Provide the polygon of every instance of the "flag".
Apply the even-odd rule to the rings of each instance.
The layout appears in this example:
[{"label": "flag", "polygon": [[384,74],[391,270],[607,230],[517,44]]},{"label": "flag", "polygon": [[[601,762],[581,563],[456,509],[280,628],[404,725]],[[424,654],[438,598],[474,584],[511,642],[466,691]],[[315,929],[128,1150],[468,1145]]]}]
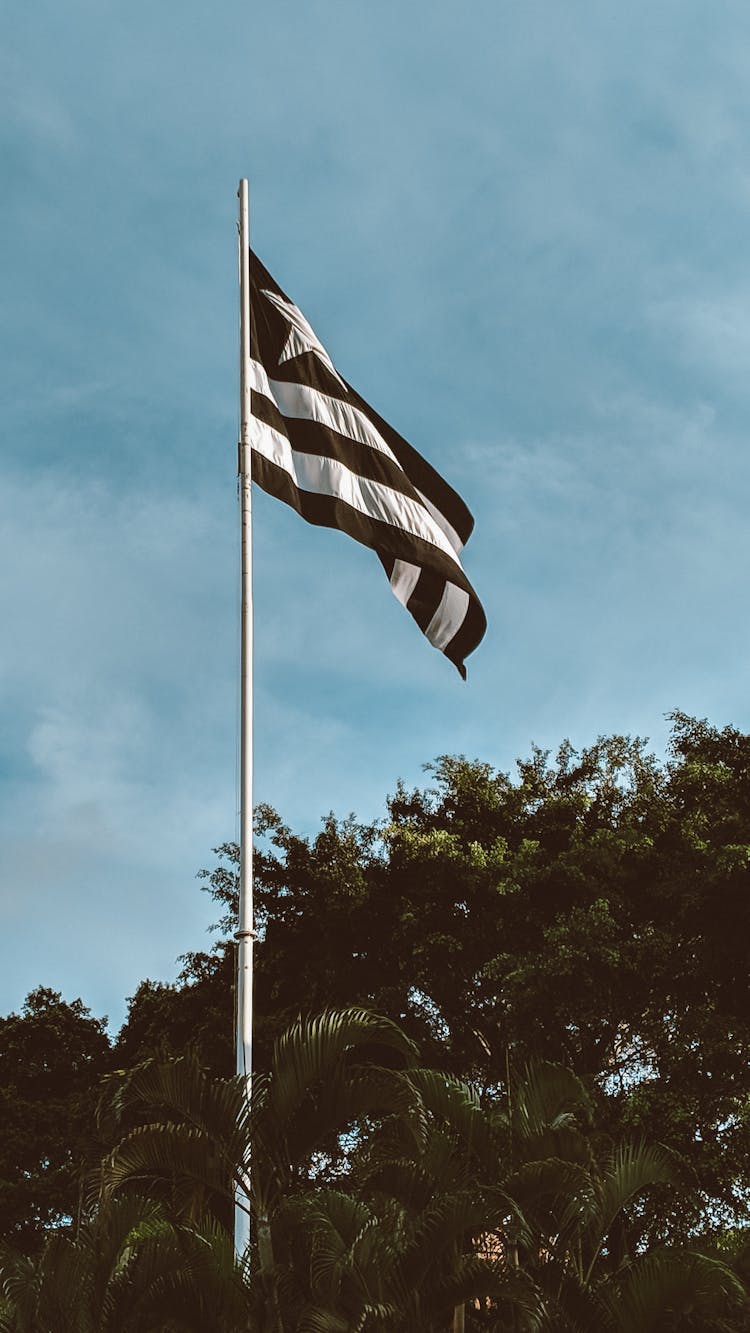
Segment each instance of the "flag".
[{"label": "flag", "polygon": [[465,658],[479,644],[487,625],[482,607],[461,566],[459,553],[473,529],[473,519],[462,500],[428,463],[362,399],[337,371],[330,357],[305,317],[250,251],[251,362],[250,366],[252,478],[267,492],[291,505],[310,523],[340,529],[377,552],[395,595],[411,614],[430,643],[454,663],[465,680]]}]

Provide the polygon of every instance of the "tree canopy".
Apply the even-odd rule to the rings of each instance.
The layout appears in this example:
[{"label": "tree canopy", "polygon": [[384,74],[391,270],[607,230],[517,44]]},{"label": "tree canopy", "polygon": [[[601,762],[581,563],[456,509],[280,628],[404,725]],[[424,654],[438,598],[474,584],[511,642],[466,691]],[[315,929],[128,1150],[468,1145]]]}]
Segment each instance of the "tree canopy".
[{"label": "tree canopy", "polygon": [[[155,1060],[109,1075],[102,1100],[103,1117],[115,1124],[116,1134],[74,1231],[50,1231],[40,1254],[30,1259],[0,1248],[0,1330],[4,1333],[282,1333],[447,1333],[449,1326],[472,1333],[667,1333],[685,1329],[738,1333],[748,1313],[745,1287],[736,1269],[704,1246],[680,1247],[641,1242],[637,1209],[656,1187],[676,1188],[670,1154],[655,1145],[601,1142],[586,1087],[569,1069],[541,1061],[529,1065],[506,1086],[486,1092],[448,1073],[422,1066],[416,1046],[392,1021],[357,1008],[297,1020],[275,1041],[267,1073],[255,1079],[250,1100],[244,1078],[220,1079],[203,1071],[194,1056]],[[238,1189],[251,1214],[251,1246],[235,1261],[231,1243],[231,1205]]]},{"label": "tree canopy", "polygon": [[79,999],[67,1004],[57,992],[41,987],[29,995],[21,1012],[0,1019],[0,1234],[21,1249],[34,1249],[40,1244],[44,1231],[75,1216],[80,1206],[81,1172],[101,1155],[102,1146],[96,1131],[95,1116],[99,1085],[112,1060],[104,1021],[93,1018]]},{"label": "tree canopy", "polygon": [[[385,821],[371,824],[328,816],[314,838],[295,833],[267,806],[257,810],[256,894],[262,939],[257,949],[255,1049],[260,1072],[269,1068],[275,1039],[301,1014],[356,1005],[397,1022],[431,1067],[472,1083],[488,1095],[518,1079],[529,1061],[541,1060],[569,1067],[591,1098],[602,1143],[642,1139],[663,1145],[685,1192],[678,1207],[669,1191],[652,1190],[636,1218],[644,1244],[723,1234],[747,1224],[750,1186],[749,1017],[746,952],[750,910],[750,735],[674,714],[669,754],[660,762],[641,739],[607,735],[579,752],[564,742],[555,755],[536,750],[510,774],[459,756],[443,756],[430,767],[423,787],[396,786]],[[237,848],[227,842],[202,880],[222,913],[215,947],[187,955],[175,986],[145,980],[131,1000],[127,1020],[109,1055],[104,1029],[79,1005],[30,997],[30,1011],[0,1021],[0,1062],[9,1135],[8,1164],[0,1169],[1,1231],[29,1235],[74,1211],[73,1170],[94,1138],[91,1123],[92,1088],[108,1064],[127,1069],[145,1059],[193,1053],[205,1069],[223,1077],[232,1074],[233,949]],[[60,1068],[54,1034],[57,1022],[71,1025],[65,1044],[90,1043],[88,1059]],[[48,1036],[48,1063],[24,1068],[23,1042],[36,1023]],[[47,1112],[60,1088],[59,1115]]]},{"label": "tree canopy", "polygon": [[[675,1152],[685,1178],[700,1186],[693,1211],[659,1219],[665,1234],[686,1236],[694,1226],[722,1226],[746,1217],[750,1176],[748,1080],[750,1037],[746,952],[750,921],[750,736],[674,714],[669,756],[659,763],[640,739],[606,736],[579,753],[565,742],[554,757],[536,749],[512,776],[461,757],[443,757],[430,767],[428,785],[411,791],[398,785],[384,823],[371,825],[328,817],[312,840],[295,833],[267,806],[257,812],[256,892],[262,936],[256,957],[256,1050],[262,1068],[275,1035],[299,1013],[334,1005],[367,1005],[399,1022],[435,1065],[491,1088],[530,1057],[561,1061],[577,1072],[596,1099],[602,1124],[614,1137],[625,1130],[658,1139]],[[183,990],[174,999],[175,1022],[185,1027],[185,1005],[192,1008],[198,1038],[209,1015],[224,1011],[232,974],[228,942],[223,938],[212,953],[188,956]],[[224,844],[218,866],[203,877],[223,910],[223,929],[230,933],[236,909],[236,846]],[[139,1017],[135,1003],[123,1040]]]}]

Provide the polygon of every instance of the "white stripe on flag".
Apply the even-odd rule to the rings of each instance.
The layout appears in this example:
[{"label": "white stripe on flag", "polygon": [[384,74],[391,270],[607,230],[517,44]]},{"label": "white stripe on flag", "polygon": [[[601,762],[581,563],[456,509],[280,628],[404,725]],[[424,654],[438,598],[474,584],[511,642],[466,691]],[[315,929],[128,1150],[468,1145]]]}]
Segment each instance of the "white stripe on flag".
[{"label": "white stripe on flag", "polygon": [[421,491],[417,490],[417,494],[435,521],[445,534],[457,555],[462,550],[464,544],[453,527],[441,512]]},{"label": "white stripe on flag", "polygon": [[248,363],[248,378],[251,388],[272,399],[274,396],[270,386],[270,382],[265,369],[261,363],[256,360],[251,358]]},{"label": "white stripe on flag", "polygon": [[388,445],[363,412],[351,405],[304,384],[294,382],[270,380],[263,366],[255,360],[250,360],[250,386],[274,401],[282,415],[289,418],[308,420],[321,424],[348,438],[355,440],[385,454],[398,466],[398,460]]},{"label": "white stripe on flag", "polygon": [[299,489],[336,498],[369,517],[396,527],[435,546],[449,556],[461,568],[457,555],[439,527],[420,503],[384,484],[355,474],[337,459],[294,451],[288,437],[256,418],[251,418],[251,446],[262,455],[285,470]]},{"label": "white stripe on flag", "polygon": [[463,623],[469,604],[469,593],[453,584],[446,582],[441,600],[425,631],[425,635],[437,649],[443,650],[449,643]]},{"label": "white stripe on flag", "polygon": [[409,599],[415,587],[421,572],[420,567],[400,559],[396,559],[390,579],[390,583],[393,591],[398,600],[406,607]]},{"label": "white stripe on flag", "polygon": [[328,427],[344,437],[352,439],[383,453],[397,464],[397,459],[388,445],[363,413],[351,405],[306,385],[282,381],[270,381],[270,389],[282,415],[289,418],[309,420]]},{"label": "white stripe on flag", "polygon": [[[251,359],[251,386],[274,401],[283,415],[288,418],[310,420],[328,427],[346,437],[354,439],[383,453],[399,466],[396,456],[365,414],[353,406],[303,384],[270,380],[263,365]],[[418,497],[448,539],[454,551],[459,554],[464,545],[449,521],[421,491],[416,490]]]}]

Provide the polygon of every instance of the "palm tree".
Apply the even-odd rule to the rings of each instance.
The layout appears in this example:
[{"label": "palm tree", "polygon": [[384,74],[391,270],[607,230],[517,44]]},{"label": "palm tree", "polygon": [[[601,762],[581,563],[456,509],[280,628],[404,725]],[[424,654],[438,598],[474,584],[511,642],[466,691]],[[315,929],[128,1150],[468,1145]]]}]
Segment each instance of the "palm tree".
[{"label": "palm tree", "polygon": [[[183,1227],[203,1216],[221,1220],[234,1191],[250,1178],[256,1254],[253,1288],[263,1328],[349,1330],[387,1328],[429,1333],[443,1325],[456,1305],[482,1295],[528,1303],[533,1296],[526,1278],[475,1252],[469,1238],[485,1233],[498,1219],[498,1205],[477,1190],[473,1162],[481,1139],[486,1154],[495,1150],[492,1128],[470,1086],[442,1074],[415,1068],[415,1048],[393,1023],[357,1009],[297,1021],[277,1043],[268,1075],[255,1080],[252,1110],[248,1109],[241,1081],[208,1079],[192,1060],[148,1064],[115,1081],[109,1104],[122,1123],[135,1113],[138,1119],[104,1165],[104,1196],[147,1188]],[[504,1197],[501,1210],[514,1209]]]},{"label": "palm tree", "polygon": [[592,1107],[584,1086],[570,1070],[539,1061],[527,1067],[512,1089],[512,1097],[482,1100],[472,1086],[433,1071],[410,1069],[403,1073],[413,1092],[406,1113],[394,1119],[371,1142],[360,1167],[367,1188],[400,1205],[401,1251],[393,1273],[404,1329],[435,1329],[447,1293],[468,1303],[453,1325],[551,1333],[644,1333],[648,1330],[690,1327],[721,1330],[744,1296],[738,1277],[715,1257],[675,1249],[638,1253],[628,1248],[628,1212],[647,1189],[672,1182],[673,1164],[662,1148],[626,1143],[596,1154],[591,1133]]},{"label": "palm tree", "polygon": [[[253,1217],[252,1278],[239,1325],[263,1333],[437,1333],[484,1328],[501,1333],[642,1333],[651,1328],[689,1327],[689,1311],[716,1330],[741,1295],[741,1284],[721,1262],[697,1253],[662,1251],[642,1254],[628,1246],[628,1213],[645,1190],[671,1180],[671,1164],[663,1150],[642,1145],[618,1145],[603,1154],[594,1151],[589,1098],[578,1078],[556,1065],[532,1064],[514,1083],[511,1097],[481,1097],[471,1085],[442,1073],[417,1067],[415,1048],[393,1023],[359,1009],[298,1020],[277,1043],[268,1074],[256,1079],[250,1109],[242,1081],[209,1079],[191,1059],[145,1065],[112,1084],[109,1103],[126,1132],[103,1168],[102,1202],[146,1189],[172,1227],[154,1246],[199,1245],[202,1229],[213,1228],[210,1272],[231,1285],[237,1278],[226,1229],[233,1192],[249,1180]],[[161,1281],[189,1301],[195,1258]],[[235,1306],[224,1311],[217,1297],[211,1309],[224,1323],[204,1325],[234,1331]]]},{"label": "palm tree", "polygon": [[176,1226],[167,1218],[159,1204],[140,1196],[114,1198],[82,1222],[76,1233],[51,1232],[39,1255],[31,1258],[6,1250],[0,1253],[0,1333],[242,1333],[250,1327],[251,1303],[248,1289],[237,1268],[228,1235],[208,1219],[188,1228]]},{"label": "palm tree", "polygon": [[[415,1060],[414,1046],[394,1023],[356,1008],[296,1021],[276,1043],[269,1072],[255,1079],[250,1107],[242,1080],[218,1080],[207,1077],[193,1059],[146,1064],[110,1083],[109,1108],[121,1122],[135,1112],[140,1122],[128,1131],[104,1165],[103,1196],[147,1187],[182,1225],[191,1225],[204,1215],[226,1223],[233,1196],[244,1193],[249,1180],[253,1219],[254,1289],[259,1316],[270,1330],[282,1329],[280,1290],[288,1293],[295,1286],[289,1204],[310,1194],[316,1184],[333,1179],[345,1168],[349,1144],[367,1118],[396,1113],[406,1094],[399,1072]],[[277,1236],[284,1246],[284,1255],[277,1256]]]},{"label": "palm tree", "polygon": [[643,1251],[629,1241],[629,1213],[646,1190],[675,1183],[674,1163],[661,1147],[639,1143],[612,1144],[603,1154],[595,1152],[584,1127],[591,1122],[591,1106],[584,1087],[571,1071],[538,1062],[528,1066],[509,1100],[506,1123],[512,1172],[501,1182],[525,1220],[525,1234],[519,1235],[520,1263],[544,1298],[540,1328],[551,1333],[646,1333],[678,1329],[724,1330],[735,1326],[726,1322],[745,1300],[740,1279],[719,1259],[694,1251],[670,1249]]}]

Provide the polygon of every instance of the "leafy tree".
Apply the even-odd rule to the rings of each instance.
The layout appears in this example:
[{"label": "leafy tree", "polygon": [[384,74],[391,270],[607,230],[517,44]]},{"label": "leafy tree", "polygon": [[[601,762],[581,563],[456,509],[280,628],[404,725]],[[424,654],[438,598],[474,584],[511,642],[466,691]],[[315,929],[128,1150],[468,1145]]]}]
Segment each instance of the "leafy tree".
[{"label": "leafy tree", "polygon": [[297,1020],[276,1042],[268,1074],[254,1077],[251,1115],[242,1079],[215,1079],[202,1070],[194,1055],[177,1061],[154,1061],[110,1076],[104,1100],[106,1115],[115,1116],[126,1132],[105,1165],[104,1178],[108,1191],[126,1182],[156,1190],[180,1221],[191,1221],[205,1212],[226,1221],[226,1204],[242,1188],[248,1172],[251,1139],[257,1157],[252,1174],[258,1241],[263,1261],[264,1227],[278,1203],[314,1183],[335,1178],[340,1165],[340,1134],[360,1117],[392,1102],[396,1086],[388,1065],[412,1060],[412,1044],[391,1021],[358,1009],[344,1012],[328,1011],[314,1019]]},{"label": "leafy tree", "polygon": [[649,1329],[739,1330],[744,1290],[741,1281],[721,1260],[700,1251],[642,1247],[635,1207],[655,1184],[671,1180],[671,1165],[663,1149],[609,1144],[591,1126],[591,1102],[579,1078],[560,1067],[537,1063],[508,1087],[486,1094],[452,1075],[416,1065],[414,1047],[393,1024],[360,1011],[331,1012],[296,1023],[276,1043],[268,1075],[257,1080],[250,1113],[242,1080],[211,1080],[193,1060],[155,1063],[111,1080],[115,1110],[142,1113],[105,1165],[105,1199],[146,1189],[180,1233],[215,1225],[234,1188],[251,1179],[256,1255],[249,1296],[253,1327],[268,1333],[431,1333],[449,1326],[522,1333],[640,1333]]},{"label": "leafy tree", "polygon": [[250,1177],[257,1267],[252,1286],[259,1325],[276,1333],[283,1329],[352,1330],[369,1328],[431,1330],[449,1315],[457,1296],[498,1286],[493,1268],[456,1251],[469,1223],[486,1224],[486,1210],[463,1189],[429,1210],[408,1229],[394,1208],[376,1213],[343,1190],[359,1140],[377,1124],[425,1106],[408,1071],[414,1060],[413,1046],[392,1022],[355,1009],[295,1022],[276,1042],[268,1074],[255,1080],[252,1113],[248,1109],[242,1080],[213,1080],[201,1072],[195,1060],[153,1063],[111,1080],[111,1106],[122,1115],[140,1109],[139,1124],[126,1135],[105,1166],[106,1193],[148,1189],[166,1207],[177,1225],[194,1226],[202,1217],[221,1218],[234,1192]]},{"label": "leafy tree", "polygon": [[[259,809],[256,890],[263,939],[257,950],[256,1048],[260,1067],[266,1066],[274,1038],[300,1010],[361,1003],[388,1015],[419,1043],[429,1062],[491,1088],[531,1057],[563,1062],[573,1068],[594,1098],[601,1127],[615,1139],[626,1133],[664,1142],[673,1150],[685,1185],[699,1185],[691,1209],[670,1210],[665,1195],[643,1211],[644,1236],[687,1240],[696,1228],[720,1228],[748,1216],[750,1117],[747,1089],[750,1030],[744,950],[750,924],[750,736],[674,714],[670,758],[659,764],[640,739],[607,736],[579,753],[565,742],[554,759],[537,749],[512,778],[485,764],[444,757],[431,768],[432,784],[414,792],[398,787],[381,827],[328,817],[313,840],[297,836],[267,807]],[[212,955],[196,955],[190,1004],[218,1012],[232,976],[229,946],[223,941]],[[218,867],[205,876],[231,930],[236,903],[236,846],[225,844]]]},{"label": "leafy tree", "polygon": [[20,1014],[11,1013],[0,1022],[0,1235],[23,1251],[33,1250],[40,1244],[44,1230],[76,1217],[81,1208],[81,1171],[100,1157],[102,1148],[96,1133],[95,1112],[99,1081],[110,1065],[110,1049],[104,1021],[92,1017],[80,999],[65,1003],[57,992],[41,987],[29,995]]},{"label": "leafy tree", "polygon": [[73,1233],[51,1231],[38,1255],[29,1257],[0,1250],[0,1333],[121,1333],[247,1333],[251,1311],[251,1296],[241,1269],[235,1262],[230,1236],[208,1219],[189,1227],[173,1225],[155,1201],[133,1196],[103,1203]]},{"label": "leafy tree", "polygon": [[213,952],[195,952],[188,955],[176,983],[171,985],[148,980],[142,981],[129,1002],[127,1019],[117,1037],[113,1054],[119,1067],[130,1068],[156,1054],[177,1056],[189,1050],[195,1053],[203,1067],[221,1076],[229,1076],[234,1072],[235,1050],[233,1039],[235,951],[231,941],[223,941]]},{"label": "leafy tree", "polygon": [[[258,811],[257,892],[262,938],[257,951],[255,1047],[259,1072],[269,1069],[275,1040],[301,1011],[356,1005],[376,1010],[398,1023],[423,1051],[427,1063],[489,1091],[517,1078],[531,1058],[564,1063],[583,1081],[603,1136],[663,1142],[673,1153],[673,1167],[691,1202],[676,1207],[668,1190],[653,1189],[637,1213],[641,1242],[715,1240],[726,1227],[746,1225],[750,1192],[750,1111],[747,1074],[750,1039],[745,953],[750,907],[750,736],[674,714],[670,756],[659,764],[641,740],[607,736],[579,753],[565,743],[554,757],[535,750],[511,778],[486,764],[445,757],[432,766],[429,785],[411,792],[399,786],[381,826],[327,818],[315,839],[299,837],[265,806]],[[0,1153],[0,1227],[31,1248],[42,1229],[77,1212],[76,1167],[95,1142],[91,1125],[92,1091],[107,1061],[106,1035],[85,1010],[40,991],[28,1010],[0,1021],[0,1070],[6,1131]],[[228,1077],[233,1069],[232,1027],[237,848],[227,843],[206,883],[222,910],[221,935],[213,950],[189,955],[175,987],[144,981],[133,998],[113,1059],[125,1069],[149,1056],[193,1050],[205,1068]],[[28,1052],[47,1042],[43,1058],[27,1060]]]}]

